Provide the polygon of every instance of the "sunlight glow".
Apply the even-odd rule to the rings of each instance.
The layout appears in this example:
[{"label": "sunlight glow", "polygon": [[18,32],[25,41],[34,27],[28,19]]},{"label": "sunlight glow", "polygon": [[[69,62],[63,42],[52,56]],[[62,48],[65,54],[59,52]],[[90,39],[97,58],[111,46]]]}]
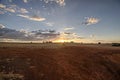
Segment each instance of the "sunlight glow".
[{"label": "sunlight glow", "polygon": [[74,42],[74,40],[70,40],[58,39],[59,40],[55,40],[54,42],[61,43],[72,42]]}]

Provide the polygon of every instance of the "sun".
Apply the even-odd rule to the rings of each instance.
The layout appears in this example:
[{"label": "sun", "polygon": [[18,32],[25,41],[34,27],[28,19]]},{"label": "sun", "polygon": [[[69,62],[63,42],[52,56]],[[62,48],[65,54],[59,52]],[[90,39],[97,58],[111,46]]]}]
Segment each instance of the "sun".
[{"label": "sun", "polygon": [[66,41],[62,39],[58,39],[60,40],[55,40],[54,42],[60,43],[64,43]]}]

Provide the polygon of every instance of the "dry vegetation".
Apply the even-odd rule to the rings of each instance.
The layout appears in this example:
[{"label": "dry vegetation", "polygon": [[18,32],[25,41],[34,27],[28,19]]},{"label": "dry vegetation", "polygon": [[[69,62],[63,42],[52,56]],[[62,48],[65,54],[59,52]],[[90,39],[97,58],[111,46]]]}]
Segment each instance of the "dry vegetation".
[{"label": "dry vegetation", "polygon": [[[0,80],[10,80],[9,78],[13,79],[14,80],[120,80],[120,47],[116,47],[101,45],[103,46],[95,45],[90,45],[70,44],[0,44]],[[52,48],[49,47],[53,46],[52,47]]]}]

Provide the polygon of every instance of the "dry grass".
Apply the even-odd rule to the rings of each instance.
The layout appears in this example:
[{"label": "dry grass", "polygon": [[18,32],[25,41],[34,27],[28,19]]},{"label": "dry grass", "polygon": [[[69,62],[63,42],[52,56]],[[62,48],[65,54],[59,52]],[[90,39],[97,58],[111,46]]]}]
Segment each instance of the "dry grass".
[{"label": "dry grass", "polygon": [[[117,47],[104,46],[90,45],[70,44],[44,44],[46,45],[40,44],[4,44],[0,45],[0,72],[6,74],[12,72],[12,74],[19,74],[23,75],[25,80],[120,80],[120,49],[119,47],[115,48]],[[50,48],[48,47],[52,46],[54,47]]]}]

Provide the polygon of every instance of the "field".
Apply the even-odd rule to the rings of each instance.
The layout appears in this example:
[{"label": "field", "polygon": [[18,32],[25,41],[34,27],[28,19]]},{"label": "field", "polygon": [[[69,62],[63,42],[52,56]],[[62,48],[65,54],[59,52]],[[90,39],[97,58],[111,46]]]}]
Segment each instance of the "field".
[{"label": "field", "polygon": [[80,44],[70,43],[58,44],[48,43],[44,44],[24,43],[0,43],[0,80],[120,80],[120,47],[114,47],[110,45],[105,45],[99,44],[101,45],[93,44]]}]

